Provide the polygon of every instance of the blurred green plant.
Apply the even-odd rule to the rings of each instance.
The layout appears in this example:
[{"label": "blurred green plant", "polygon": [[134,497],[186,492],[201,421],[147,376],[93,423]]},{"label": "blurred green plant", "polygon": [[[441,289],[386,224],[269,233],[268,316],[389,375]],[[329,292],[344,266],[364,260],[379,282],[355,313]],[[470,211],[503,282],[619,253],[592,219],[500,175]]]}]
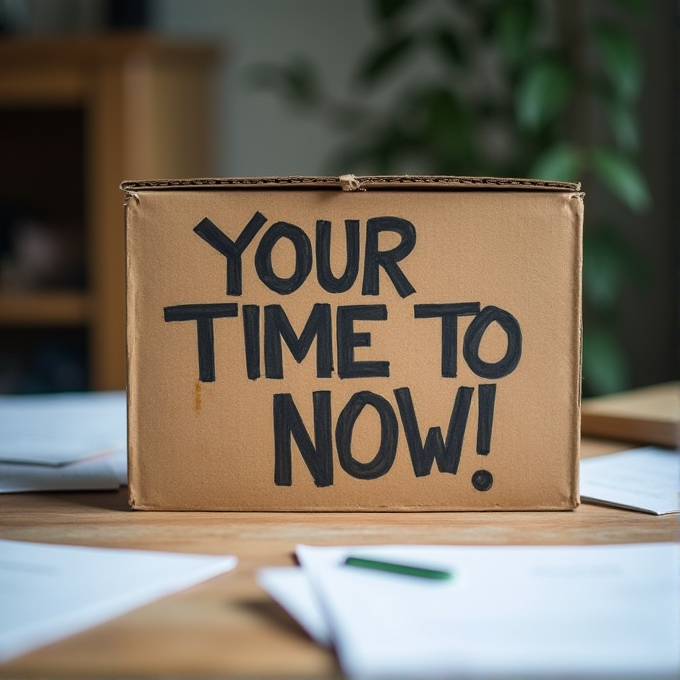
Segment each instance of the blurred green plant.
[{"label": "blurred green plant", "polygon": [[[259,64],[250,73],[251,84],[275,92],[300,111],[325,118],[344,137],[330,163],[330,171],[385,174],[445,174],[525,177],[584,182],[590,192],[607,191],[612,214],[622,209],[641,214],[651,206],[650,192],[638,163],[640,139],[636,108],[641,92],[643,69],[641,52],[626,24],[638,19],[646,8],[644,0],[476,0],[371,0],[375,39],[356,65],[350,91],[342,100],[331,94],[311,61],[297,57],[284,64]],[[644,265],[613,217],[604,216],[600,221],[586,221],[583,273],[584,315],[583,377],[585,395],[620,391],[628,386],[628,363],[619,334],[618,312],[626,283],[640,284],[644,278]]]}]

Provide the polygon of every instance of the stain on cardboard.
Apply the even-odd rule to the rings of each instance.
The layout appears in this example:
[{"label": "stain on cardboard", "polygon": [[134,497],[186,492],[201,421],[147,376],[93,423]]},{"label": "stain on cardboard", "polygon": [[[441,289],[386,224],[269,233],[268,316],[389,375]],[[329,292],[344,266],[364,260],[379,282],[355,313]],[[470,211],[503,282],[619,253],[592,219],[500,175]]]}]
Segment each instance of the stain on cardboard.
[{"label": "stain on cardboard", "polygon": [[202,382],[199,380],[195,380],[195,397],[194,401],[196,413],[200,413],[202,401],[201,402],[202,394],[201,396],[202,387]]}]

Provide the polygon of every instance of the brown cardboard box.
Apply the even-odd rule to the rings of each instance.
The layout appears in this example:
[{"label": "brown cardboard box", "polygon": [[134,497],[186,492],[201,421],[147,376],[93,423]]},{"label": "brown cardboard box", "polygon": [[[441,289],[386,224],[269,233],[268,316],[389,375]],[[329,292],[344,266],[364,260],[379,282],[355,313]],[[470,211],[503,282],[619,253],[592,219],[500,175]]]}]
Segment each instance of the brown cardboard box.
[{"label": "brown cardboard box", "polygon": [[347,177],[339,178],[280,178],[127,182],[128,333],[130,502],[134,508],[162,510],[318,510],[377,511],[571,509],[578,504],[582,199],[578,185],[543,181],[442,177]]}]

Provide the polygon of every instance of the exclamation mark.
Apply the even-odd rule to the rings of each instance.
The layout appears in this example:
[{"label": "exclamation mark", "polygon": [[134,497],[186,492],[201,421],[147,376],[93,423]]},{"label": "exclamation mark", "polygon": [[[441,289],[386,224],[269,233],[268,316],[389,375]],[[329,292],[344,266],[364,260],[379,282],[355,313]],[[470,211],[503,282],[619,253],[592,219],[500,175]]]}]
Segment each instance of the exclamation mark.
[{"label": "exclamation mark", "polygon": [[[484,384],[479,386],[478,391],[479,408],[478,413],[477,444],[477,455],[487,455],[490,453],[496,390],[496,384]],[[482,469],[476,471],[472,477],[472,485],[479,491],[487,491],[493,486],[493,477],[490,471]]]}]

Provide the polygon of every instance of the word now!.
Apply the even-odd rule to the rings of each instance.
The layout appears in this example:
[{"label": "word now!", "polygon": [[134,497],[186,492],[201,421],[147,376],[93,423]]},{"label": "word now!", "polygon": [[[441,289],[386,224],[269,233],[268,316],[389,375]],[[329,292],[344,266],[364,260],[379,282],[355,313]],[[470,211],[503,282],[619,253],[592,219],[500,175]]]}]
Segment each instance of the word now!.
[{"label": "word now!", "polygon": [[[389,472],[395,460],[399,435],[399,426],[393,406],[382,396],[370,391],[359,391],[351,397],[338,416],[335,428],[335,442],[339,463],[343,470],[354,478],[366,480],[376,479]],[[327,391],[313,392],[313,440],[304,424],[291,394],[275,394],[273,402],[275,453],[275,485],[292,486],[292,453],[291,446],[293,438],[317,487],[325,487],[333,484],[333,436],[331,405],[331,393]],[[456,475],[458,469],[474,388],[461,386],[457,391],[445,437],[439,427],[430,427],[423,443],[410,389],[405,387],[396,389],[394,393],[414,472],[417,477],[428,476],[435,461],[440,472]],[[380,442],[374,458],[367,462],[358,461],[352,454],[353,430],[358,419],[366,407],[374,410],[380,418]],[[487,456],[490,450],[496,389],[496,384],[480,384],[478,390],[477,454]],[[479,470],[472,476],[472,483],[478,491],[487,491],[493,483],[492,474],[485,470]]]}]

